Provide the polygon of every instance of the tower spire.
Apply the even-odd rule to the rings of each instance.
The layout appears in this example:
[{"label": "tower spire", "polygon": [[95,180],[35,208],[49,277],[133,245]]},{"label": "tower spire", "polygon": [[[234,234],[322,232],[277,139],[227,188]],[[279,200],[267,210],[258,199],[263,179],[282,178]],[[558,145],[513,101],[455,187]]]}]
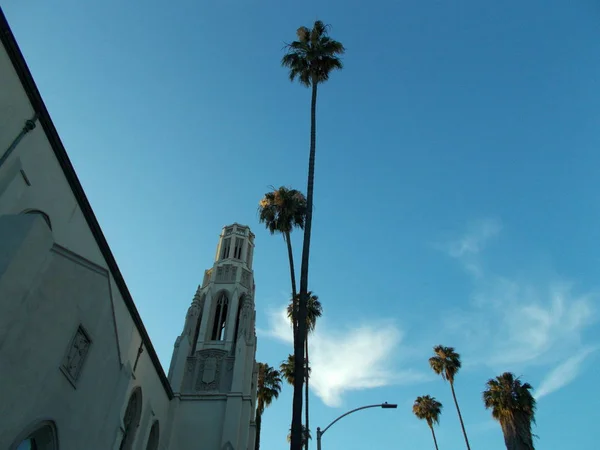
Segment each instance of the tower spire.
[{"label": "tower spire", "polygon": [[[254,294],[255,290],[252,266],[254,251],[254,235],[248,226],[235,223],[223,228],[219,238],[213,267],[205,271],[202,283],[198,288],[187,313],[182,333],[176,341],[169,372],[169,380],[175,393],[181,400],[181,407],[194,415],[206,409],[216,407],[217,395],[224,408],[223,423],[211,448],[223,448],[229,445],[234,448],[252,448],[254,444],[254,416],[256,397],[256,368],[255,357],[256,347]],[[211,427],[206,433],[213,434],[218,433]]]}]

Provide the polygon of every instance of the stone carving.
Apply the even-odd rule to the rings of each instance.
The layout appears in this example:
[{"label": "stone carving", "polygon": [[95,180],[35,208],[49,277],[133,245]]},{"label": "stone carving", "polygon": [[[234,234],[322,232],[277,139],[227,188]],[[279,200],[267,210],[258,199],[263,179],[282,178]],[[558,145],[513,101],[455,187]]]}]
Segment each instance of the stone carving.
[{"label": "stone carving", "polygon": [[207,285],[210,281],[212,273],[212,269],[209,269],[205,271],[203,283],[202,285],[203,287]]},{"label": "stone carving", "polygon": [[195,389],[198,391],[212,391],[219,390],[219,385],[221,373],[221,368],[223,360],[227,352],[222,350],[211,349],[198,352],[199,369]]},{"label": "stone carving", "polygon": [[82,367],[90,346],[91,342],[89,338],[81,326],[79,326],[71,342],[67,353],[64,359],[62,366],[64,372],[73,382],[77,380],[80,374]]},{"label": "stone carving", "polygon": [[187,358],[187,372],[189,373],[193,373],[195,368],[196,360],[196,359],[192,357],[188,357],[190,358]]},{"label": "stone carving", "polygon": [[244,287],[249,288],[250,286],[251,272],[247,270],[243,269],[242,271],[241,280],[240,282]]},{"label": "stone carving", "polygon": [[243,296],[243,303],[242,308],[240,312],[239,323],[239,327],[237,339],[239,343],[243,339],[250,344],[253,331],[252,321],[253,313],[253,305],[252,298],[248,295]]},{"label": "stone carving", "polygon": [[215,379],[217,368],[217,360],[215,356],[210,356],[204,361],[204,365],[202,375],[202,383],[209,384],[215,381]]},{"label": "stone carving", "polygon": [[195,296],[193,301],[187,312],[186,319],[182,336],[188,336],[191,340],[198,324],[198,321],[204,307],[205,297],[200,297],[199,292]]}]

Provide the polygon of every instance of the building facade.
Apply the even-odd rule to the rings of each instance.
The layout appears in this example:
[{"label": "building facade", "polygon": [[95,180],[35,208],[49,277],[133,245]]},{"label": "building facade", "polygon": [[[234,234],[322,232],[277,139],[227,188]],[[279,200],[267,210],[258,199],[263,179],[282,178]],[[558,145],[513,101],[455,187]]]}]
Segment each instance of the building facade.
[{"label": "building facade", "polygon": [[182,334],[177,339],[168,378],[163,370],[141,318],[5,18],[0,9],[0,232],[0,449],[73,450],[94,449],[135,450],[203,450],[253,450],[256,391],[254,283],[252,269],[254,238],[248,227],[236,224],[224,228],[219,241],[216,260],[196,292],[186,318]]}]

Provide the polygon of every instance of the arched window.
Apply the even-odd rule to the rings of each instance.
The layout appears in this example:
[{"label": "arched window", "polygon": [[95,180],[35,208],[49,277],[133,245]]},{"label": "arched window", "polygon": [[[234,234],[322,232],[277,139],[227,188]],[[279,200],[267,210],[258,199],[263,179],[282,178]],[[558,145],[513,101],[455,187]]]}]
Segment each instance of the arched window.
[{"label": "arched window", "polygon": [[237,342],[237,340],[239,329],[241,317],[240,318],[241,314],[243,305],[245,298],[243,294],[241,297],[240,295],[238,309],[236,316],[236,322],[234,338],[234,342]]},{"label": "arched window", "polygon": [[131,450],[135,439],[135,435],[140,422],[142,406],[142,393],[140,387],[135,388],[130,397],[123,419],[124,433],[120,447],[120,450]]},{"label": "arched window", "polygon": [[59,450],[56,429],[54,423],[49,421],[45,421],[40,424],[37,424],[33,431],[26,433],[25,439],[21,438],[14,444],[10,448],[10,450]]},{"label": "arched window", "polygon": [[48,215],[42,211],[34,209],[30,209],[32,210],[26,210],[21,213],[24,214],[37,214],[41,216],[47,224],[51,231],[52,227],[50,219]]},{"label": "arched window", "polygon": [[218,300],[215,312],[214,322],[213,327],[211,338],[213,340],[225,340],[225,328],[228,309],[228,298],[226,294],[222,293]]},{"label": "arched window", "polygon": [[192,346],[190,355],[194,355],[196,351],[197,344],[198,338],[203,316],[203,312],[206,295],[203,295],[202,299],[200,303],[200,308],[197,320],[195,326],[195,330],[193,336]]},{"label": "arched window", "polygon": [[146,450],[158,450],[159,442],[159,422],[155,421],[152,426],[150,432],[148,442],[146,448]]}]

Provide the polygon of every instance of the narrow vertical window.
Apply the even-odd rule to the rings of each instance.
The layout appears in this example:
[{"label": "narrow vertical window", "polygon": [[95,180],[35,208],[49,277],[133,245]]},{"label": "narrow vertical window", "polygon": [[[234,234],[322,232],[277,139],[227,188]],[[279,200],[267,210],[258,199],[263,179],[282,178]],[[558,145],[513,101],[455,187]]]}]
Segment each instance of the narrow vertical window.
[{"label": "narrow vertical window", "polygon": [[217,305],[215,312],[215,316],[211,338],[213,340],[225,340],[225,329],[228,307],[228,300],[227,296],[223,293],[218,300]]},{"label": "narrow vertical window", "polygon": [[222,258],[223,259],[225,259],[229,257],[230,249],[231,238],[226,238],[228,239],[224,239],[223,243]]},{"label": "narrow vertical window", "polygon": [[243,239],[240,238],[236,238],[235,242],[234,253],[234,257],[235,259],[239,259],[241,260],[243,244]]}]

